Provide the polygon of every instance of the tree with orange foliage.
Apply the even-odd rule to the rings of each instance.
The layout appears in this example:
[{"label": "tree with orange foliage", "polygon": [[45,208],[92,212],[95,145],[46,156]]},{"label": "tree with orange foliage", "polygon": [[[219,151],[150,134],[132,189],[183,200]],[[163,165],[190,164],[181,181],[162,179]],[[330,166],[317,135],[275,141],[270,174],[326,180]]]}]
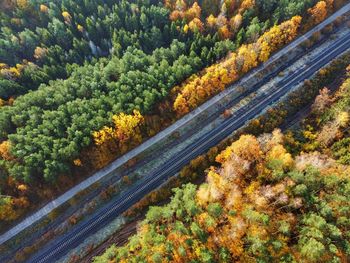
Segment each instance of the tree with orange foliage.
[{"label": "tree with orange foliage", "polygon": [[199,31],[199,32],[203,31],[204,27],[203,24],[200,19],[196,18],[194,18],[188,25],[189,29],[193,32]]},{"label": "tree with orange foliage", "polygon": [[255,1],[253,0],[243,0],[243,1],[240,6],[239,11],[240,15],[241,14],[245,13],[243,12],[254,7],[255,5]]},{"label": "tree with orange foliage", "polygon": [[231,33],[227,25],[223,25],[225,26],[220,27],[218,31],[219,35],[221,39],[227,39],[231,38]]},{"label": "tree with orange foliage", "polygon": [[311,16],[313,23],[313,24],[317,24],[324,20],[326,18],[327,14],[327,3],[324,1],[319,1],[316,5],[308,10],[308,12]]},{"label": "tree with orange foliage", "polygon": [[176,98],[173,105],[174,110],[176,111],[179,116],[182,116],[189,112],[190,110],[189,106],[187,105],[187,101],[180,93]]},{"label": "tree with orange foliage", "polygon": [[172,11],[169,17],[170,20],[172,21],[176,21],[181,19],[184,18],[184,14],[183,12],[178,10],[173,10],[175,11]]},{"label": "tree with orange foliage", "polygon": [[261,149],[260,148],[259,143],[255,137],[251,135],[242,135],[239,140],[235,141],[230,147],[228,147],[223,151],[216,157],[216,161],[222,164],[224,163],[234,154],[241,158],[250,162],[252,162],[258,160],[261,153]]},{"label": "tree with orange foliage", "polygon": [[187,11],[185,13],[185,17],[187,21],[190,21],[196,18],[199,19],[200,19],[201,13],[201,8],[198,4],[197,2],[194,2],[192,6],[190,7],[192,8],[187,9]]},{"label": "tree with orange foliage", "polygon": [[164,6],[168,8],[168,9],[172,9],[176,6],[175,5],[176,0],[164,0]]},{"label": "tree with orange foliage", "polygon": [[82,161],[80,159],[77,159],[73,160],[74,165],[78,167],[81,167],[82,165]]}]

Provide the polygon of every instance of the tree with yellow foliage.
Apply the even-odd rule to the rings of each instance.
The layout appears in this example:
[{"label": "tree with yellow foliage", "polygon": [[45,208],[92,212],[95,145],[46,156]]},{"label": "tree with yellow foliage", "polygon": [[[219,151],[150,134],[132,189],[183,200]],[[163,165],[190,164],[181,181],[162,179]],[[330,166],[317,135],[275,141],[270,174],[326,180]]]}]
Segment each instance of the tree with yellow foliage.
[{"label": "tree with yellow foliage", "polygon": [[290,153],[288,153],[286,149],[280,144],[273,146],[271,150],[268,152],[267,157],[268,160],[278,160],[280,161],[282,166],[284,169],[291,168],[293,164],[293,159]]},{"label": "tree with yellow foliage", "polygon": [[248,44],[250,45],[244,45],[239,48],[236,61],[236,67],[238,71],[243,73],[243,74],[247,72],[258,65],[258,57],[259,55],[254,48],[252,44]]},{"label": "tree with yellow foliage", "polygon": [[196,18],[192,19],[188,25],[189,29],[193,32],[199,31],[199,32],[203,31],[204,27],[203,24],[200,19]]},{"label": "tree with yellow foliage", "polygon": [[24,10],[28,8],[29,6],[29,4],[27,0],[16,0],[17,5],[20,9]]},{"label": "tree with yellow foliage", "polygon": [[40,7],[40,12],[44,13],[48,13],[49,8],[45,5],[43,4],[41,4]]},{"label": "tree with yellow foliage", "polygon": [[62,12],[62,15],[65,21],[65,23],[70,24],[71,22],[72,17],[71,16],[67,11],[63,11],[65,12]]},{"label": "tree with yellow foliage", "polygon": [[143,125],[144,119],[140,112],[136,110],[134,110],[132,115],[125,114],[123,113],[116,115],[115,114],[112,118],[114,123],[114,137],[122,143],[132,138],[139,136],[140,132],[139,128],[142,123]]},{"label": "tree with yellow foliage", "polygon": [[[92,152],[89,152],[90,159],[92,159],[95,167],[102,167],[110,161],[116,153],[121,154],[127,151],[132,147],[139,144],[142,140],[141,127],[144,123],[144,119],[140,112],[134,109],[133,114],[129,114],[121,113],[112,117],[113,122],[114,126],[112,127],[105,126],[101,130],[93,132],[93,136],[96,147],[92,148]],[[80,164],[77,160],[74,164],[78,166]]]},{"label": "tree with yellow foliage", "polygon": [[340,128],[344,128],[348,126],[350,122],[350,117],[348,112],[347,111],[343,111],[341,112],[337,115],[336,122],[337,126],[342,127]]},{"label": "tree with yellow foliage", "polygon": [[80,32],[84,32],[84,27],[82,25],[78,24],[77,27],[78,31]]},{"label": "tree with yellow foliage", "polygon": [[13,158],[13,157],[10,152],[10,149],[11,145],[9,141],[7,140],[5,141],[3,141],[0,145],[0,157],[5,160],[12,160]]},{"label": "tree with yellow foliage", "polygon": [[113,135],[113,128],[105,126],[101,130],[93,132],[93,136],[95,144],[99,146],[100,145],[104,144],[107,141],[111,140],[113,138],[112,133]]},{"label": "tree with yellow foliage", "polygon": [[96,145],[101,145],[109,140],[114,139],[118,140],[121,145],[128,141],[132,138],[133,139],[137,139],[139,142],[141,134],[140,127],[143,123],[144,119],[140,112],[134,109],[133,115],[125,114],[126,113],[121,113],[112,117],[114,125],[114,127],[105,127],[101,130],[93,133],[94,139]]},{"label": "tree with yellow foliage", "polygon": [[173,105],[174,110],[176,111],[179,116],[182,116],[189,112],[190,110],[189,106],[187,105],[187,101],[181,94],[176,97],[176,98]]},{"label": "tree with yellow foliage", "polygon": [[238,14],[234,16],[230,19],[229,23],[230,27],[233,32],[234,33],[238,32],[238,31],[240,28],[242,24],[243,20],[243,18],[241,14]]},{"label": "tree with yellow foliage", "polygon": [[206,23],[206,24],[209,28],[214,29],[216,26],[216,18],[211,14],[208,18],[207,16]]},{"label": "tree with yellow foliage", "polygon": [[247,72],[258,65],[259,61],[262,62],[266,61],[272,53],[285,44],[288,43],[296,37],[301,21],[301,17],[297,16],[277,26],[275,26],[261,36],[255,43],[241,46],[236,53],[231,53],[226,59],[203,70],[200,75],[194,75],[180,86],[180,91],[174,101],[173,108],[177,115],[177,116],[181,116],[193,109],[215,94],[223,90],[229,84],[237,80],[239,76]]}]

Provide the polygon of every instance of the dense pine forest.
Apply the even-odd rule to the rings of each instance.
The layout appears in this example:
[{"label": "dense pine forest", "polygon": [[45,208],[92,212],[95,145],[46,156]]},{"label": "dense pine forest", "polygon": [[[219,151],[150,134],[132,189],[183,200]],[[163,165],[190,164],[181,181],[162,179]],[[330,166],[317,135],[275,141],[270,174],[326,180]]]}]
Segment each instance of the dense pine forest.
[{"label": "dense pine forest", "polygon": [[[215,157],[217,165],[208,168],[205,183],[199,185],[187,184],[173,190],[173,195],[170,202],[164,206],[151,207],[148,211],[145,220],[137,227],[137,234],[131,237],[127,245],[120,247],[112,246],[102,256],[94,258],[96,263],[109,262],[349,262],[350,258],[350,177],[349,141],[350,113],[350,65],[345,76],[339,75],[334,77],[337,81],[339,88],[334,95],[327,87],[322,88],[311,107],[310,113],[298,126],[284,133],[277,129],[270,133],[264,133],[257,137],[249,134],[243,135]],[[319,76],[326,75],[325,70],[321,70]]]},{"label": "dense pine forest", "polygon": [[[344,3],[340,0],[293,0],[289,1],[267,0],[236,0],[214,1],[168,0],[164,1],[142,0],[93,0],[59,0],[55,1],[37,0],[5,0],[0,3],[0,119],[0,220],[1,226],[13,221],[38,204],[48,201],[90,174],[141,143],[224,89],[250,70],[266,60],[276,51],[324,19]],[[343,145],[350,144],[345,139],[334,146],[343,160]]]}]

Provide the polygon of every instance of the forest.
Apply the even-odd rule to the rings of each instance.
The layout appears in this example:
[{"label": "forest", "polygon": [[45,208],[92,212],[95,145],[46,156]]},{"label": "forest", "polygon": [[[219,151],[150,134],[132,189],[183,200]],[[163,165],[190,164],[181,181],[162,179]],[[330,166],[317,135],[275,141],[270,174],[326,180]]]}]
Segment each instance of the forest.
[{"label": "forest", "polygon": [[149,0],[104,0],[51,1],[41,0],[4,0],[0,5],[0,48],[0,226],[16,219],[39,203],[47,201],[77,182],[139,144],[222,90],[258,64],[265,61],[276,51],[324,19],[345,2],[340,0],[293,0],[289,1],[267,0],[212,1],[170,0],[161,1]]},{"label": "forest", "polygon": [[136,235],[132,236],[126,245],[121,247],[112,246],[102,255],[94,259],[95,263],[110,262],[184,262],[350,262],[350,208],[349,204],[350,188],[349,136],[350,118],[350,66],[348,66],[345,75],[340,74],[334,76],[337,90],[334,94],[328,87],[321,88],[313,103],[307,116],[294,128],[283,132],[277,129],[270,133],[264,133],[257,136],[246,134],[242,135],[225,149],[217,154],[215,158],[216,164],[207,169],[205,182],[199,185],[189,184],[174,189],[171,199],[166,205],[150,207],[144,220],[139,224]]}]

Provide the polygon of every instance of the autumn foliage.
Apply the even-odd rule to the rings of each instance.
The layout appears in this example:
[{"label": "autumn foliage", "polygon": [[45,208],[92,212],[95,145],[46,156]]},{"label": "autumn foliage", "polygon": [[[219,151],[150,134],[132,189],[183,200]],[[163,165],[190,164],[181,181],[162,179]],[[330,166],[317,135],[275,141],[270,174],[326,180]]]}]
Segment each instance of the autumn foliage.
[{"label": "autumn foliage", "polygon": [[[350,255],[347,234],[350,228],[348,220],[349,200],[348,190],[350,183],[349,173],[350,167],[338,164],[328,156],[316,152],[310,153],[303,153],[293,158],[285,146],[285,137],[278,129],[271,134],[264,134],[257,138],[250,135],[243,136],[217,157],[221,163],[221,167],[212,167],[208,172],[206,182],[199,187],[189,184],[174,190],[174,194],[169,204],[163,207],[151,207],[144,221],[139,225],[137,235],[133,236],[127,245],[119,248],[111,247],[103,256],[95,258],[94,262],[160,262],[164,261],[169,262],[257,262],[328,262],[332,259],[346,262]],[[251,149],[246,145],[252,145]]]},{"label": "autumn foliage", "polygon": [[96,147],[92,148],[91,152],[88,153],[95,164],[94,166],[100,168],[107,164],[113,157],[117,153],[121,154],[126,152],[132,147],[141,143],[142,141],[142,135],[140,129],[144,122],[144,119],[138,110],[134,110],[133,114],[127,114],[121,113],[112,117],[114,126],[110,127],[106,126],[101,129],[101,130],[93,132],[93,136]]},{"label": "autumn foliage", "polygon": [[[28,199],[33,208],[42,201],[50,199],[139,144],[146,138],[152,136],[217,93],[223,90],[245,73],[268,59],[272,53],[296,37],[301,25],[319,23],[339,4],[340,0],[327,0],[318,2],[306,0],[299,1],[219,0],[164,0],[164,6],[155,1],[50,1],[7,0],[0,1],[1,17],[0,36],[0,136],[0,191],[3,195],[0,199],[0,208],[3,212],[0,227],[4,226],[3,221],[14,221],[28,206]],[[318,135],[306,133],[326,146],[340,135],[331,126],[343,127],[349,118],[344,111]],[[223,59],[231,50],[237,50]],[[279,147],[276,152],[282,151]]]},{"label": "autumn foliage", "polygon": [[[348,219],[350,215],[350,141],[349,136],[350,116],[350,85],[349,74],[345,70],[349,62],[349,54],[346,54],[318,73],[302,91],[319,87],[320,91],[307,118],[300,122],[300,126],[283,134],[279,129],[256,136],[244,134],[218,154],[215,146],[212,152],[197,158],[191,162],[191,167],[206,170],[206,182],[197,187],[191,184],[176,188],[169,204],[161,207],[151,207],[146,214],[146,219],[139,224],[136,235],[132,236],[127,244],[121,247],[112,246],[101,256],[95,258],[94,263],[115,262],[310,262],[348,262],[350,258],[350,246],[349,239],[350,223]],[[319,86],[343,74],[347,76],[335,94]],[[335,130],[337,135],[325,145],[320,142],[320,134],[334,134]],[[207,168],[200,165],[210,161],[206,158],[215,159],[219,166]],[[180,172],[180,176],[192,174],[188,170]],[[146,199],[155,199],[151,193]],[[295,98],[288,102],[292,105]]]},{"label": "autumn foliage", "polygon": [[225,89],[230,84],[237,80],[240,76],[256,66],[260,63],[266,61],[274,51],[278,50],[280,47],[294,39],[297,35],[299,27],[301,23],[301,17],[297,16],[279,25],[272,27],[269,31],[265,32],[255,43],[241,46],[236,52],[232,53],[224,60],[205,69],[199,74],[195,74],[181,85],[179,89],[181,90],[174,101],[173,107],[178,116],[182,116],[198,106],[212,96]]},{"label": "autumn foliage", "polygon": [[[242,24],[242,16],[246,10],[252,10],[255,6],[255,2],[251,0],[237,1],[203,1],[200,6],[197,1],[192,1],[192,3],[185,3],[190,1],[178,1],[166,0],[165,5],[171,10],[170,17],[171,21],[176,21],[184,19],[186,23],[183,29],[186,34],[189,29],[194,33],[196,30],[213,32],[218,32],[220,39],[230,39],[238,30]],[[204,10],[203,13],[202,6]]]},{"label": "autumn foliage", "polygon": [[328,5],[326,1],[319,1],[316,5],[308,10],[308,12],[311,16],[315,24],[319,23],[325,19],[327,15],[327,11],[328,7],[330,10],[332,7],[332,2],[334,1],[329,1]]}]

